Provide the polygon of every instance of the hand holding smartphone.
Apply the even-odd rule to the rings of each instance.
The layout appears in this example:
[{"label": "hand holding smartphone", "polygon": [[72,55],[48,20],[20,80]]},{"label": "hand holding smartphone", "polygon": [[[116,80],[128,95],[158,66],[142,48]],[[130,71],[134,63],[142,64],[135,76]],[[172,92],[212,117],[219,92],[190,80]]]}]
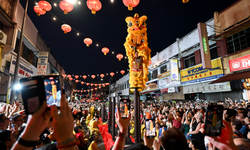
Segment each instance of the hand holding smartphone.
[{"label": "hand holding smartphone", "polygon": [[146,134],[147,138],[154,138],[156,135],[155,124],[155,120],[153,119],[146,119],[146,123],[145,121],[146,125]]},{"label": "hand holding smartphone", "polygon": [[130,109],[130,99],[120,99],[120,106],[119,104],[120,108],[119,106],[121,116],[123,119],[127,119],[129,117]]}]

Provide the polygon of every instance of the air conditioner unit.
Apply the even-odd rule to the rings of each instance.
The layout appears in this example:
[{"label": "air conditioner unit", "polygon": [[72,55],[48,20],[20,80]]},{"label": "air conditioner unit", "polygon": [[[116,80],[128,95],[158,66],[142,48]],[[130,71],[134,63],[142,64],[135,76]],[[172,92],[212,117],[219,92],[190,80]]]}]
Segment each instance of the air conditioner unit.
[{"label": "air conditioner unit", "polygon": [[5,45],[7,40],[7,36],[1,29],[0,32],[0,43],[1,45]]}]

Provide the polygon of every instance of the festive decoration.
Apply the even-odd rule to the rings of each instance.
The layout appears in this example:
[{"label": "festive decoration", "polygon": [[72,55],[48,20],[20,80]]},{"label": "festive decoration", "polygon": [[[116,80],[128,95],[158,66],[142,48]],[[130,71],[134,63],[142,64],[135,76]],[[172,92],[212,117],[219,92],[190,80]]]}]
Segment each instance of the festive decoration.
[{"label": "festive decoration", "polygon": [[86,90],[89,92],[91,90]]},{"label": "festive decoration", "polygon": [[83,85],[84,83],[82,80],[81,84]]},{"label": "festive decoration", "polygon": [[77,75],[75,75],[75,78],[78,79],[80,77]]},{"label": "festive decoration", "polygon": [[139,18],[139,16],[137,13],[132,17],[128,17],[125,19],[128,27],[127,32],[128,30],[128,34],[126,40],[124,44],[126,50],[126,54],[128,57],[129,64],[130,70],[130,77],[129,82],[131,87],[139,87],[138,91],[142,91],[145,87],[147,80],[148,82],[148,76],[147,78],[148,73],[148,69],[149,61],[151,61],[151,51],[148,46],[147,37],[147,29],[146,24],[147,16],[143,16]]},{"label": "festive decoration", "polygon": [[93,89],[90,90],[93,91]]},{"label": "festive decoration", "polygon": [[100,1],[98,0],[87,0],[87,7],[91,10],[92,14],[96,14],[96,11],[99,11],[102,7],[102,5]]},{"label": "festive decoration", "polygon": [[124,5],[128,7],[128,10],[132,11],[133,9],[133,7],[135,7],[139,4],[140,0],[123,0]]},{"label": "festive decoration", "polygon": [[38,2],[38,6],[46,13],[46,11],[50,11],[52,7],[51,7],[50,3],[44,0],[42,0]]},{"label": "festive decoration", "polygon": [[109,74],[113,77],[114,76],[114,72],[112,72]]},{"label": "festive decoration", "polygon": [[94,89],[97,90],[97,88]]},{"label": "festive decoration", "polygon": [[78,81],[80,80],[75,80],[76,83],[80,82]]},{"label": "festive decoration", "polygon": [[60,10],[61,8],[64,12],[64,14],[68,14],[69,11],[70,13],[73,9],[73,4],[72,4],[69,2],[65,0],[64,0],[59,3]]},{"label": "festive decoration", "polygon": [[71,77],[68,79],[71,81],[74,79]]},{"label": "festive decoration", "polygon": [[35,8],[33,8],[37,15],[38,16],[43,15],[47,12],[45,11],[44,11],[37,5],[35,6],[33,7]]},{"label": "festive decoration", "polygon": [[64,78],[68,75],[64,74],[62,75],[63,77]]},{"label": "festive decoration", "polygon": [[190,1],[188,0],[182,0],[183,3],[188,3]]},{"label": "festive decoration", "polygon": [[91,75],[91,77],[93,80],[96,76],[95,75]]},{"label": "festive decoration", "polygon": [[151,65],[152,63],[151,59],[148,63],[148,65]]},{"label": "festive decoration", "polygon": [[92,83],[89,85],[93,86],[95,84]]},{"label": "festive decoration", "polygon": [[106,83],[106,85],[109,85],[109,83]]},{"label": "festive decoration", "polygon": [[100,74],[100,76],[102,79],[105,75],[104,74]]},{"label": "festive decoration", "polygon": [[119,72],[123,75],[125,72],[126,71],[122,70]]},{"label": "festive decoration", "polygon": [[61,28],[64,32],[66,34],[71,31],[71,27],[67,24],[63,24],[61,27]]},{"label": "festive decoration", "polygon": [[97,84],[94,85],[97,86]]},{"label": "festive decoration", "polygon": [[85,75],[83,75],[83,78],[86,79],[88,77]]},{"label": "festive decoration", "polygon": [[100,86],[103,84],[98,84]]},{"label": "festive decoration", "polygon": [[103,47],[105,48],[102,48],[102,52],[104,53],[105,56],[108,52],[109,54],[109,49],[107,47]]},{"label": "festive decoration", "polygon": [[91,83],[86,83],[87,86],[91,85],[89,84]]},{"label": "festive decoration", "polygon": [[116,58],[117,57],[118,60],[119,58],[119,62],[123,57],[123,55],[121,54],[117,54]]},{"label": "festive decoration", "polygon": [[84,42],[86,45],[86,46],[90,47],[88,46],[92,44],[92,39],[88,38],[86,38],[85,37]]}]

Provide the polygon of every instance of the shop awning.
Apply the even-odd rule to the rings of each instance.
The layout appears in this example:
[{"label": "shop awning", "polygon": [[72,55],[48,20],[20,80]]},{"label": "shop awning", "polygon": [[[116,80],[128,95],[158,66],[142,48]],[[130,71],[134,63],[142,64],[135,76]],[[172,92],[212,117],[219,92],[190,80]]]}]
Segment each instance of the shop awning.
[{"label": "shop awning", "polygon": [[154,90],[142,91],[141,94],[147,94],[152,92],[159,91],[159,89],[152,89]]},{"label": "shop awning", "polygon": [[223,82],[230,81],[243,79],[250,78],[250,70],[247,71],[234,73],[226,75],[210,83],[210,84],[214,83],[218,83]]}]

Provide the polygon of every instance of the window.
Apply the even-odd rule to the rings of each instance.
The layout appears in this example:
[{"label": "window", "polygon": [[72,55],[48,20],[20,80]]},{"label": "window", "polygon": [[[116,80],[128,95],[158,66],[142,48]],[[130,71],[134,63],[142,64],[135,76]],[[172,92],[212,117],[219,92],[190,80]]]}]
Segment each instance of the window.
[{"label": "window", "polygon": [[34,54],[33,59],[32,65],[36,67],[37,67],[38,56],[37,58]]},{"label": "window", "polygon": [[129,83],[129,79],[127,82],[127,88],[131,87],[130,86]]},{"label": "window", "polygon": [[19,47],[19,43],[20,41],[17,37],[16,42],[15,48],[14,51],[17,55],[17,51]]},{"label": "window", "polygon": [[214,44],[210,46],[210,52],[211,60],[216,59],[214,58],[218,58],[217,48],[216,44]]},{"label": "window", "polygon": [[152,75],[152,79],[156,79],[158,75],[158,70],[156,70],[158,69],[154,70]]},{"label": "window", "polygon": [[185,57],[184,58],[184,67],[187,68],[191,67],[195,65],[195,56],[193,53],[192,55]]},{"label": "window", "polygon": [[168,72],[167,71],[167,65],[165,65],[160,68],[160,73]]},{"label": "window", "polygon": [[152,74],[153,73],[149,72],[148,76],[148,80],[149,82],[152,78]]},{"label": "window", "polygon": [[228,53],[230,54],[247,48],[250,47],[250,28],[248,28],[246,29],[228,37],[227,38]]},{"label": "window", "polygon": [[28,49],[29,48],[24,45],[23,49],[24,47],[22,56],[25,60],[29,61],[29,58],[30,50]]}]

